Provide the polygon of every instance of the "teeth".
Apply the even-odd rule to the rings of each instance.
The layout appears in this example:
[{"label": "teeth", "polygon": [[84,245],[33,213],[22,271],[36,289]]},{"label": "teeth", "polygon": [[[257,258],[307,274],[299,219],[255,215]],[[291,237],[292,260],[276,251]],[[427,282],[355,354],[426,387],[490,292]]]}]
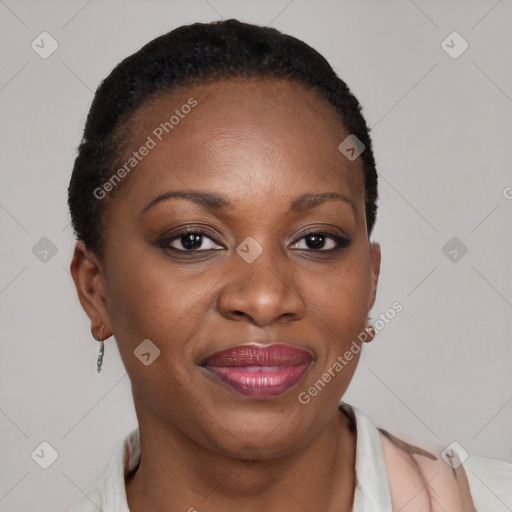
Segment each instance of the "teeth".
[{"label": "teeth", "polygon": [[264,373],[270,373],[278,371],[281,368],[277,366],[246,366],[242,368],[251,373],[254,373],[260,371]]},{"label": "teeth", "polygon": [[277,371],[281,367],[275,366],[262,366],[261,369],[262,372],[264,372],[268,373]]}]

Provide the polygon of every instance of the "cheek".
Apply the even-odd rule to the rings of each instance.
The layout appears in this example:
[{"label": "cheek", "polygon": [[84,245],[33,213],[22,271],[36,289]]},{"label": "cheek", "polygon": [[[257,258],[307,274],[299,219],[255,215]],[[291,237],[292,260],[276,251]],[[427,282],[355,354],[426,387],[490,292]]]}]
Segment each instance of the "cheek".
[{"label": "cheek", "polygon": [[[361,354],[364,329],[367,324],[368,307],[371,296],[371,275],[369,271],[369,259],[365,257],[366,252],[360,251],[331,273],[328,278],[309,282],[306,289],[310,291],[307,296],[308,300],[307,305],[311,315],[311,320],[316,326],[316,332],[324,338],[324,350],[318,356],[315,369],[303,388],[308,398],[317,395],[316,401],[328,410],[330,405],[336,403],[346,390],[354,374]],[[325,384],[327,392],[320,392]]]},{"label": "cheek", "polygon": [[[121,271],[112,272],[109,285],[110,311],[115,335],[123,363],[129,375],[136,409],[143,416],[155,414],[165,417],[166,421],[195,438],[204,442],[204,432],[211,430],[212,414],[205,414],[207,405],[201,397],[201,389],[194,377],[190,364],[193,339],[205,310],[198,302],[204,297],[200,284],[189,277],[168,278],[170,272],[168,263],[165,268],[157,261],[146,256],[145,265],[131,265],[129,273]],[[136,355],[143,353],[137,349],[148,338],[158,350],[146,345],[144,351],[150,353],[148,364]]]},{"label": "cheek", "polygon": [[367,308],[370,293],[369,280],[363,264],[357,263],[342,268],[339,273],[333,273],[329,279],[323,279],[314,286],[311,281],[307,289],[312,291],[307,295],[308,299],[307,306],[310,313],[310,320],[321,340],[322,351],[318,352],[315,367],[301,388],[298,399],[301,404],[313,404],[319,417],[327,416],[338,403],[350,384],[363,349],[361,334],[366,326]]},{"label": "cheek", "polygon": [[173,338],[180,332],[184,336],[188,323],[184,321],[198,299],[198,294],[194,291],[194,287],[187,286],[183,279],[170,275],[169,268],[163,269],[150,258],[146,257],[141,264],[131,265],[123,270],[122,264],[111,274],[109,284],[109,310],[114,327],[114,333],[121,345],[127,345],[132,348],[145,339],[151,339],[162,348],[162,344],[166,337]]},{"label": "cheek", "polygon": [[198,293],[187,293],[182,280],[164,278],[166,274],[147,258],[145,265],[132,268],[127,278],[122,278],[123,272],[112,278],[109,294],[111,301],[110,313],[114,333],[122,360],[132,382],[132,387],[145,403],[157,409],[166,403],[180,404],[187,409],[190,405],[185,406],[186,400],[184,390],[193,389],[187,367],[182,361],[190,359],[191,341],[198,324],[191,316],[196,312],[194,308],[199,301]]},{"label": "cheek", "polygon": [[353,258],[345,264],[334,270],[327,276],[321,279],[312,278],[305,288],[309,291],[306,296],[308,307],[317,317],[328,322],[328,327],[338,334],[345,331],[350,333],[355,326],[359,326],[365,322],[371,297],[371,282],[368,264],[364,257],[357,256]]}]

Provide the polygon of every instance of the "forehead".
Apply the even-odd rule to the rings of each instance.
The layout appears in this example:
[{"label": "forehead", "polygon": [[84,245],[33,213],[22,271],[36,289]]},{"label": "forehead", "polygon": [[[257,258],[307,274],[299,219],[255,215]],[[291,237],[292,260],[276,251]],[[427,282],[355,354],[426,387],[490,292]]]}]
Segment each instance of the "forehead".
[{"label": "forehead", "polygon": [[231,198],[250,190],[268,198],[285,194],[291,196],[318,189],[337,189],[356,198],[363,195],[362,173],[359,161],[351,162],[340,153],[338,146],[347,135],[332,106],[312,91],[298,84],[283,80],[271,79],[229,79],[159,94],[141,107],[129,118],[123,130],[129,142],[125,160],[131,153],[148,144],[154,147],[137,163],[136,170],[130,178],[128,188],[148,200],[164,188],[198,188],[228,191]]}]

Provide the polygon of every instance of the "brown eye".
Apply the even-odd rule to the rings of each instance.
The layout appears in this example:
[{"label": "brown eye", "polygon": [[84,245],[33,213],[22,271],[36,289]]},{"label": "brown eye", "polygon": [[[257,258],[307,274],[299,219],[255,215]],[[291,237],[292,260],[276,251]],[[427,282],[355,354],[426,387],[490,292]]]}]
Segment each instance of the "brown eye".
[{"label": "brown eye", "polygon": [[348,238],[327,232],[314,231],[316,232],[311,232],[303,236],[298,243],[304,239],[305,242],[303,247],[296,247],[297,249],[302,250],[320,251],[325,252],[339,250],[346,247],[350,244],[350,240]]},{"label": "brown eye", "polygon": [[177,234],[159,243],[159,247],[184,252],[198,251],[215,250],[224,249],[214,242],[212,238],[202,231],[194,230],[187,230]]}]

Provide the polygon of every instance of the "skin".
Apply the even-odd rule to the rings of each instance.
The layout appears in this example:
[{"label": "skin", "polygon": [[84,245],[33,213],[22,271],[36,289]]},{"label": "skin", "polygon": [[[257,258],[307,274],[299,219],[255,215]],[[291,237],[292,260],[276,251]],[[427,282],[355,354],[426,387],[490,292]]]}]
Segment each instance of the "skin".
[{"label": "skin", "polygon": [[[226,80],[165,94],[141,107],[127,124],[132,150],[139,148],[154,129],[192,96],[199,104],[143,159],[110,200],[105,233],[105,257],[101,260],[81,242],[77,242],[70,268],[82,306],[91,320],[91,329],[104,339],[113,333],[131,382],[141,438],[142,461],[136,474],[125,483],[130,510],[187,510],[302,511],[306,510],[351,511],[355,482],[355,436],[338,405],[357,367],[359,353],[306,406],[298,401],[299,392],[307,391],[349,347],[366,326],[368,314],[375,301],[381,258],[379,245],[368,240],[364,203],[364,191],[360,159],[350,163],[337,148],[347,135],[328,103],[307,89],[281,80],[246,80]],[[197,364],[211,353],[253,341],[285,343],[311,352],[315,358],[303,380],[285,393],[270,400],[247,398],[211,377]],[[167,199],[142,212],[153,199],[167,192],[187,189],[220,194],[233,205],[214,210],[183,199]],[[157,241],[176,235],[188,225],[207,232],[196,255],[160,247]],[[302,193],[340,193],[350,202],[327,200],[301,212],[290,210],[290,202]],[[309,248],[307,233],[315,230],[349,237],[349,246],[327,253],[336,243],[327,237],[320,249]],[[162,353],[147,367],[133,353],[144,339],[150,339]],[[235,250],[250,235],[264,250],[254,262],[248,264]],[[179,237],[168,244],[186,251]]]},{"label": "skin", "polygon": [[381,438],[390,488],[393,510],[404,512],[475,512],[476,508],[473,501],[463,465],[455,471],[441,459],[434,459],[410,450],[412,445],[408,448],[397,446],[382,434]]}]

